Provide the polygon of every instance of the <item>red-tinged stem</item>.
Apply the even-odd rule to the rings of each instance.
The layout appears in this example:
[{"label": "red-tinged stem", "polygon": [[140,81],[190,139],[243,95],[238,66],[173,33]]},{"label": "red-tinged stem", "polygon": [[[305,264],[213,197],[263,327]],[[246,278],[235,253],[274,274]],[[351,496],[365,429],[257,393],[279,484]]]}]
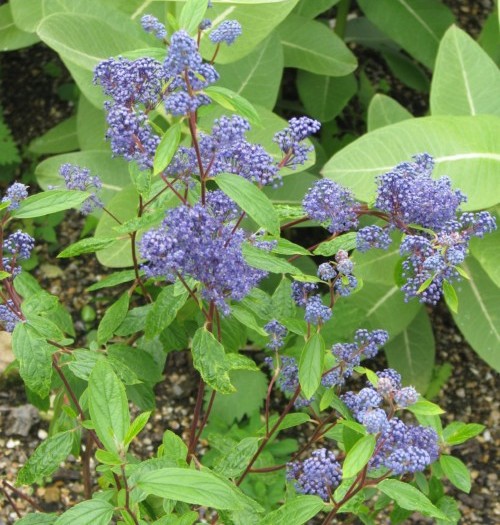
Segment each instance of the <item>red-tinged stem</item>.
[{"label": "red-tinged stem", "polygon": [[279,228],[282,230],[288,229],[298,224],[300,224],[309,220],[309,217],[304,217],[297,219],[283,225]]},{"label": "red-tinged stem", "polygon": [[125,509],[133,521],[135,525],[139,525],[138,519],[137,518],[135,514],[130,507],[130,491],[126,477],[125,467],[122,463],[121,467],[123,484],[125,491]]},{"label": "red-tinged stem", "polygon": [[190,435],[186,460],[189,465],[193,457],[196,446],[197,440],[197,429],[202,407],[205,388],[205,384],[202,378],[200,377],[197,396],[194,412],[193,419],[190,430]]},{"label": "red-tinged stem", "polygon": [[199,441],[202,433],[207,423],[208,419],[209,416],[212,409],[215,398],[217,392],[213,389],[203,418],[201,422],[200,427],[195,439],[195,446]]},{"label": "red-tinged stem", "polygon": [[23,517],[22,516],[14,501],[7,492],[4,487],[0,487],[1,490],[9,503],[14,510],[18,517],[19,518]]},{"label": "red-tinged stem", "polygon": [[122,224],[122,221],[120,220],[111,212],[105,207],[103,207],[102,210],[116,222],[120,225]]},{"label": "red-tinged stem", "polygon": [[[194,292],[189,286],[184,279],[180,273],[177,273],[177,277],[178,277],[180,281],[188,292],[191,297],[195,302],[200,307],[200,303],[198,298]],[[202,312],[207,320],[208,320],[209,314],[203,306],[201,304],[201,308]]]},{"label": "red-tinged stem", "polygon": [[[22,492],[5,480],[3,480],[3,484],[5,488],[8,488],[17,496],[22,499],[29,503],[34,509],[40,512],[44,512],[42,508],[30,497]],[[7,495],[5,490],[4,489],[4,494],[6,494]]]},{"label": "red-tinged stem", "polygon": [[170,183],[165,175],[161,175],[162,179],[166,185],[179,199],[184,205],[188,205],[188,203],[186,199],[176,190],[174,186]]},{"label": "red-tinged stem", "polygon": [[212,57],[211,61],[210,59],[210,64],[213,65],[218,54],[220,49],[220,43],[218,43],[213,56]]},{"label": "red-tinged stem", "polygon": [[[139,272],[139,268],[136,243],[137,231],[133,231],[131,234],[131,251],[134,269],[136,283],[139,285],[145,298],[150,303],[154,302],[151,296],[147,290]],[[142,217],[144,207],[143,202],[142,196],[139,196],[139,201],[138,218]]]}]

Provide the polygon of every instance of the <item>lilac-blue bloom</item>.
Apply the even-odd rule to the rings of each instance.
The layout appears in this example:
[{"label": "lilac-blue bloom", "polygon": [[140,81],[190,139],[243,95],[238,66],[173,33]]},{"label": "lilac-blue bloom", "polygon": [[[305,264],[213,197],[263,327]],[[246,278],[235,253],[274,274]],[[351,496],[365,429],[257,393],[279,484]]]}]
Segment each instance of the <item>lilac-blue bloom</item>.
[{"label": "lilac-blue bloom", "polygon": [[322,324],[330,319],[332,315],[332,310],[327,306],[323,304],[320,295],[314,295],[307,300],[305,307],[305,313],[304,317],[307,322],[316,325]]},{"label": "lilac-blue bloom", "polygon": [[167,32],[164,24],[161,23],[157,18],[152,15],[146,14],[141,19],[141,24],[144,30],[149,33],[154,33],[157,38],[161,40],[165,39],[167,36]]},{"label": "lilac-blue bloom", "polygon": [[212,30],[209,36],[210,40],[214,43],[220,44],[218,43],[224,42],[230,46],[242,33],[242,29],[240,23],[236,20],[224,20],[219,26]]},{"label": "lilac-blue bloom", "polygon": [[6,332],[13,332],[16,325],[21,321],[20,312],[18,312],[12,300],[8,299],[6,304],[0,304],[0,323],[2,323]]},{"label": "lilac-blue bloom", "polygon": [[372,248],[377,248],[385,250],[391,245],[391,239],[387,228],[382,228],[376,225],[372,225],[361,228],[357,233],[356,240],[356,246],[359,251],[364,252]]},{"label": "lilac-blue bloom", "polygon": [[7,188],[5,195],[1,201],[2,203],[11,202],[10,203],[7,209],[11,211],[19,208],[20,202],[25,199],[28,195],[28,186],[18,182],[16,182]]}]

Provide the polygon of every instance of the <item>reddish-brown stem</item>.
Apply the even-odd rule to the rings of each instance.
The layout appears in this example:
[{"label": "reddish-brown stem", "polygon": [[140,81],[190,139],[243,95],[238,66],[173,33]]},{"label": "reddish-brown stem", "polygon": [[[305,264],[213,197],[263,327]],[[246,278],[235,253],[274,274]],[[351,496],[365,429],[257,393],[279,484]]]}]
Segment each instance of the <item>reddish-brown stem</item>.
[{"label": "reddish-brown stem", "polygon": [[92,495],[92,482],[90,466],[90,460],[92,455],[93,443],[92,436],[87,431],[85,442],[85,451],[81,454],[82,464],[82,473],[84,488],[84,495],[85,499],[91,499]]},{"label": "reddish-brown stem", "polygon": [[130,491],[126,477],[125,467],[122,463],[121,468],[123,484],[125,491],[125,509],[133,521],[135,525],[139,525],[139,523],[135,514],[130,507]]},{"label": "reddish-brown stem", "polygon": [[186,460],[189,465],[190,463],[196,447],[197,439],[197,429],[202,407],[205,388],[205,384],[202,378],[200,377],[197,396],[192,423],[191,422],[190,434],[187,455]]},{"label": "reddish-brown stem", "polygon": [[[195,302],[200,307],[200,303],[194,292],[185,281],[181,275],[181,274],[177,273],[177,277],[178,277],[180,281],[188,292],[191,297]],[[201,305],[201,308],[202,312],[207,320],[209,315],[205,308]]]},{"label": "reddish-brown stem", "polygon": [[161,175],[162,179],[166,185],[179,199],[184,205],[188,205],[188,203],[186,199],[176,190],[174,186],[170,183],[165,175]]},{"label": "reddish-brown stem", "polygon": [[[154,302],[151,296],[147,290],[139,272],[139,267],[137,253],[136,241],[137,231],[133,231],[131,235],[131,251],[136,282],[140,287],[144,296],[149,303]],[[139,196],[139,201],[138,218],[142,217],[143,211],[143,203],[142,196]]]},{"label": "reddish-brown stem", "polygon": [[109,216],[114,220],[120,225],[122,224],[122,221],[120,220],[111,212],[105,207],[103,207],[102,210]]},{"label": "reddish-brown stem", "polygon": [[298,224],[300,224],[309,220],[309,217],[303,217],[298,219],[297,219],[283,225],[282,225],[280,229],[283,230],[290,228]]},{"label": "reddish-brown stem", "polygon": [[[24,500],[30,504],[34,509],[40,512],[44,512],[42,508],[30,497],[22,492],[5,480],[3,480],[3,485],[4,487],[9,489],[20,498]],[[6,494],[5,488],[4,490],[4,494]]]},{"label": "reddish-brown stem", "polygon": [[18,518],[21,518],[22,516],[14,501],[13,500],[5,489],[4,487],[0,487],[4,495],[16,514],[17,514]]},{"label": "reddish-brown stem", "polygon": [[214,53],[211,60],[210,59],[210,64],[213,65],[220,49],[220,43],[218,43]]},{"label": "reddish-brown stem", "polygon": [[200,427],[195,439],[196,444],[198,443],[202,433],[207,423],[215,398],[217,392],[213,389],[203,418],[201,422]]}]

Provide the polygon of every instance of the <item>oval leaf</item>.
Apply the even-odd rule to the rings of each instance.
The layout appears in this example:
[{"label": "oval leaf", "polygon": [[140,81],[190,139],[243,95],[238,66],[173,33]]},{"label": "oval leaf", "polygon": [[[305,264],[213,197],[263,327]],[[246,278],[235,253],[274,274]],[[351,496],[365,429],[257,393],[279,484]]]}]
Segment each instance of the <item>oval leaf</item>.
[{"label": "oval leaf", "polygon": [[91,195],[87,192],[71,190],[52,190],[30,196],[21,202],[19,208],[12,211],[12,217],[19,219],[39,217],[47,215],[72,208],[76,208],[86,200]]},{"label": "oval leaf", "polygon": [[445,475],[454,486],[464,492],[469,493],[471,488],[471,475],[466,465],[460,459],[447,455],[441,455],[439,462]]},{"label": "oval leaf", "polygon": [[363,437],[356,442],[354,446],[350,449],[345,458],[342,469],[343,471],[343,479],[347,479],[354,476],[364,468],[372,456],[376,442],[375,436],[370,434]]},{"label": "oval leaf", "polygon": [[323,339],[319,333],[315,333],[306,343],[302,351],[299,364],[299,380],[304,396],[309,400],[320,385],[323,368],[324,354],[325,347]]},{"label": "oval leaf", "polygon": [[178,147],[181,137],[181,128],[180,123],[176,123],[167,130],[163,136],[156,150],[153,165],[153,171],[154,175],[161,173],[169,164],[173,157]]}]

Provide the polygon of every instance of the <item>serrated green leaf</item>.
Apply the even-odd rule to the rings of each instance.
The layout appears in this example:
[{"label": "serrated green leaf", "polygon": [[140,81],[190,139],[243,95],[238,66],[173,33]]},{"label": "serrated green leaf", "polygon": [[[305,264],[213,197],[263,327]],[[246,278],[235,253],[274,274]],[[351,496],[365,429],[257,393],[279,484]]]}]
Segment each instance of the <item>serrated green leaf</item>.
[{"label": "serrated green leaf", "polygon": [[53,513],[46,513],[48,514],[42,513],[37,512],[35,513],[31,513],[26,515],[20,519],[16,521],[16,525],[53,525],[58,516],[57,514]]},{"label": "serrated green leaf", "polygon": [[147,423],[151,415],[151,412],[143,412],[136,417],[131,424],[125,436],[124,441],[124,445],[127,447],[131,442],[143,429]]},{"label": "serrated green leaf", "polygon": [[158,335],[173,322],[179,311],[186,302],[189,295],[185,289],[183,295],[174,295],[174,286],[166,286],[160,293],[156,299],[151,309],[146,316],[145,334],[148,339],[151,339]]},{"label": "serrated green leaf", "polygon": [[12,217],[19,219],[33,218],[45,216],[54,213],[72,208],[76,208],[86,200],[91,195],[87,192],[72,190],[51,190],[49,191],[40,193],[28,197],[20,203],[20,207],[11,212]]},{"label": "serrated green leaf", "polygon": [[180,461],[185,461],[188,453],[188,448],[182,439],[172,431],[168,430],[164,432],[162,440],[163,447],[162,452],[162,457],[166,457],[171,459],[177,462]]},{"label": "serrated green leaf", "polygon": [[93,499],[79,503],[62,514],[54,523],[54,525],[87,525],[91,523],[93,525],[107,525],[112,519],[115,507],[106,501],[99,499]]},{"label": "serrated green leaf", "polygon": [[168,166],[177,150],[181,137],[181,127],[180,123],[176,123],[169,128],[168,129],[163,136],[156,150],[153,165],[153,174],[157,175],[163,171]]},{"label": "serrated green leaf", "polygon": [[306,343],[302,350],[299,365],[299,381],[304,395],[306,399],[310,399],[320,385],[323,366],[325,345],[322,337],[319,333],[315,333]]},{"label": "serrated green leaf", "polygon": [[445,475],[452,484],[463,492],[469,493],[471,488],[471,475],[466,465],[460,459],[447,455],[441,455],[439,461]]},{"label": "serrated green leaf", "polygon": [[128,311],[130,298],[127,292],[123,293],[119,299],[108,308],[99,324],[97,332],[97,340],[100,345],[108,341],[112,336],[115,331],[121,324],[125,318]]},{"label": "serrated green leaf", "polygon": [[93,237],[89,238],[83,239],[69,246],[59,253],[57,257],[60,258],[66,258],[75,256],[86,253],[92,253],[104,248],[116,242],[117,238],[96,238]]},{"label": "serrated green leaf", "polygon": [[298,496],[286,502],[278,509],[266,515],[263,519],[260,525],[302,525],[307,522],[322,510],[325,504],[318,496],[307,496]]},{"label": "serrated green leaf", "polygon": [[260,370],[253,360],[241,354],[230,353],[225,356],[228,362],[231,370],[243,370],[258,371]]}]

